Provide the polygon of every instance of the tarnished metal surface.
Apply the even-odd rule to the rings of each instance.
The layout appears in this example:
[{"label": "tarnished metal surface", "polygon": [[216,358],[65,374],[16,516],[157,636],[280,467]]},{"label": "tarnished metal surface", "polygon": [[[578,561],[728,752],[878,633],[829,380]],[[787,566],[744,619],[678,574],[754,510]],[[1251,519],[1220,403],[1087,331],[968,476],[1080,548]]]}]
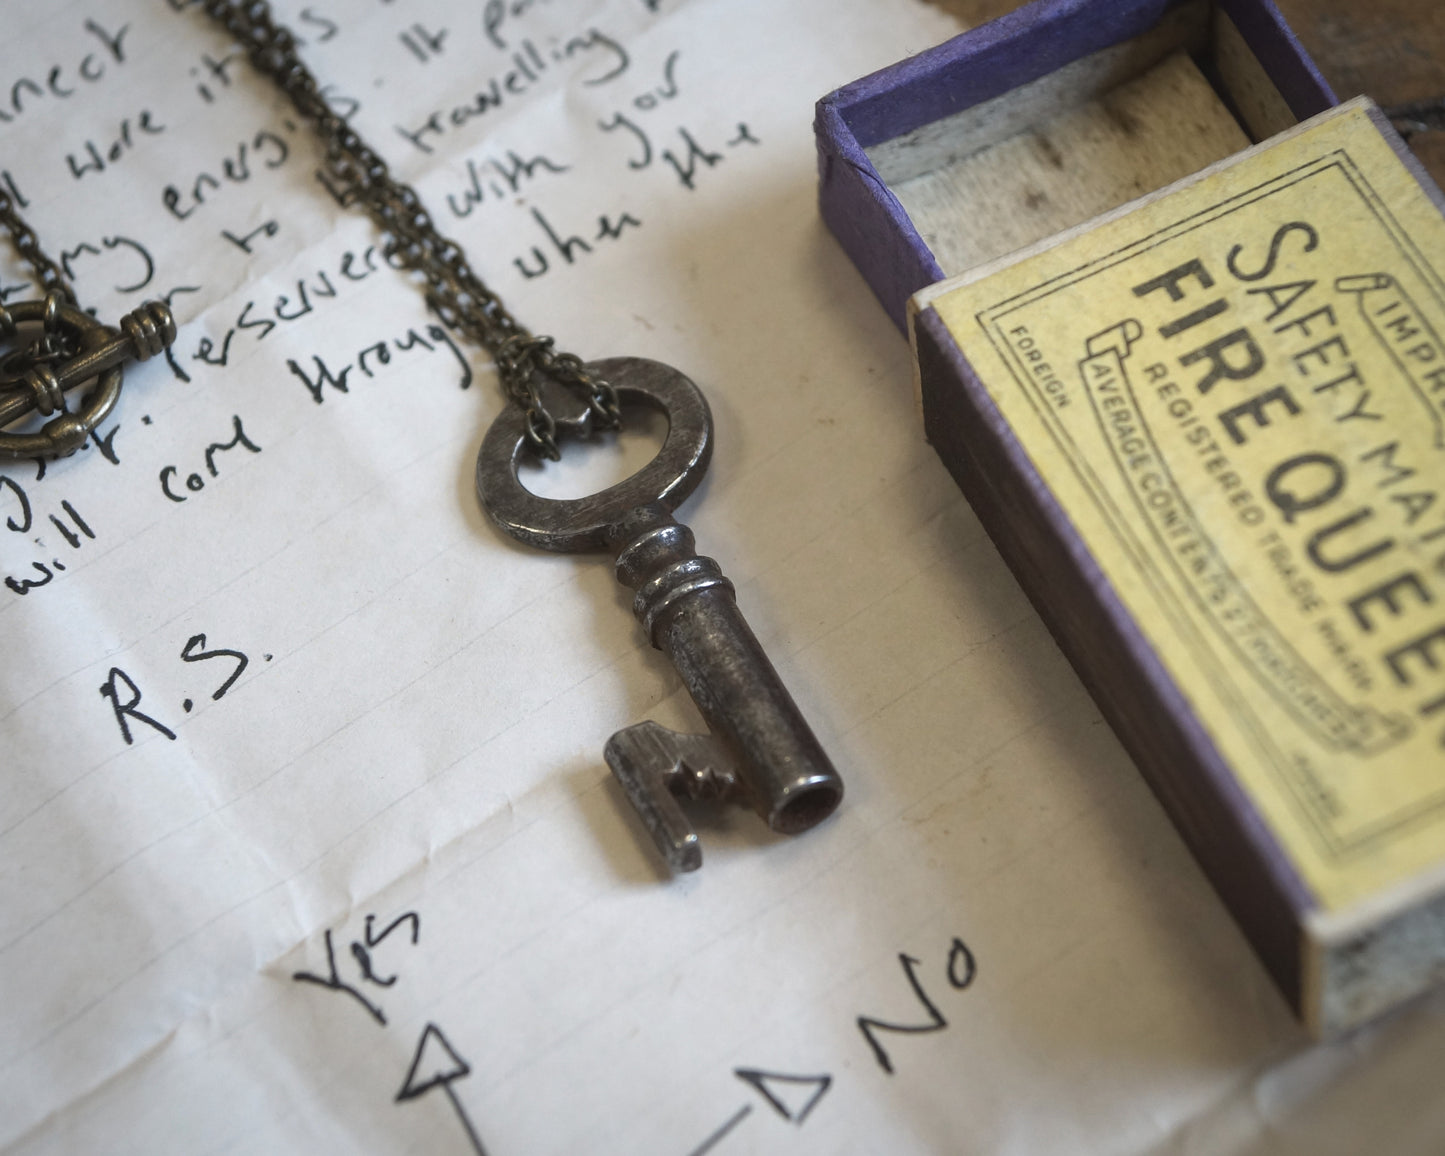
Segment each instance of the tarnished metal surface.
[{"label": "tarnished metal surface", "polygon": [[[690,380],[669,366],[641,358],[613,358],[590,363],[585,368],[595,377],[611,381],[621,404],[655,409],[668,417],[669,429],[660,453],[637,474],[596,494],[572,500],[543,499],[527,490],[518,479],[518,466],[523,454],[529,452],[526,415],[517,407],[508,407],[499,414],[486,434],[477,461],[477,490],[483,505],[498,526],[512,536],[535,547],[560,552],[602,551],[616,548],[611,536],[614,527],[635,509],[656,502],[671,511],[691,494],[705,474],[712,452],[712,420],[705,398]],[[594,411],[575,404],[555,415],[557,433],[577,437],[594,433]]]},{"label": "tarnished metal surface", "polygon": [[685,873],[701,867],[702,856],[699,838],[679,803],[679,797],[700,800],[747,802],[732,758],[708,735],[680,734],[649,720],[623,729],[610,737],[603,752],[606,760],[672,870]]},{"label": "tarnished metal surface", "polygon": [[[754,808],[775,831],[791,834],[806,830],[831,814],[842,797],[843,784],[736,605],[733,585],[713,560],[696,554],[692,532],[670,513],[700,482],[712,452],[711,416],[699,389],[680,372],[650,360],[619,358],[589,365],[588,369],[612,382],[623,405],[646,405],[667,414],[670,430],[656,459],[634,476],[591,497],[563,501],[541,498],[524,489],[517,475],[518,459],[527,446],[524,424],[516,410],[506,409],[487,434],[478,457],[476,486],[483,505],[502,529],[533,546],[562,551],[613,550],[618,579],[636,592],[633,610],[653,645],[669,656],[712,733],[711,742],[646,723],[618,732],[607,744],[606,757],[665,858],[675,870],[693,870],[702,862],[696,836],[672,795],[733,799]],[[588,414],[558,425],[586,430]]]},{"label": "tarnished metal surface", "polygon": [[[149,302],[122,318],[118,329],[111,329],[72,304],[63,303],[59,292],[50,292],[45,299],[0,306],[0,340],[13,346],[10,352],[0,357],[0,457],[64,455],[74,452],[113,409],[121,392],[123,362],[146,359],[160,353],[176,339],[176,328],[170,309],[161,302]],[[76,410],[68,410],[64,392],[93,381]],[[8,429],[36,413],[47,419],[36,429]]]},{"label": "tarnished metal surface", "polygon": [[[67,455],[80,448],[97,425],[113,410],[121,391],[123,361],[144,360],[166,349],[176,338],[176,327],[168,305],[151,301],[121,319],[119,331],[105,327],[80,308],[62,269],[47,253],[8,192],[0,186],[0,222],[45,295],[41,299],[7,305],[0,299],[0,457]],[[64,392],[94,380],[77,411],[68,412]],[[49,419],[35,428],[7,428],[24,423],[32,412]]]},{"label": "tarnished metal surface", "polygon": [[[483,505],[502,529],[526,543],[553,551],[613,550],[620,579],[638,591],[634,607],[655,646],[669,654],[712,731],[722,758],[735,764],[737,790],[777,831],[800,832],[830,814],[842,796],[841,782],[736,607],[732,587],[712,560],[695,555],[691,533],[671,519],[670,511],[698,486],[711,456],[712,430],[708,406],[695,385],[680,373],[654,362],[623,358],[585,364],[522,327],[472,269],[461,247],[441,235],[414,190],[391,176],[386,164],[327,103],[316,80],[297,55],[295,37],[275,22],[265,1],[202,0],[206,12],[239,40],[253,65],[273,80],[322,139],[330,179],[388,235],[388,254],[426,280],[428,305],[445,321],[494,355],[503,387],[513,401],[490,428],[478,457],[477,486]],[[555,459],[560,434],[618,426],[622,404],[652,406],[669,416],[669,432],[659,457],[632,478],[588,498],[554,502],[529,493],[517,477],[517,462],[524,451]],[[694,765],[707,742],[657,729],[615,736],[608,757],[668,861],[681,870],[700,863],[694,835],[687,853],[672,792],[712,778]]]}]

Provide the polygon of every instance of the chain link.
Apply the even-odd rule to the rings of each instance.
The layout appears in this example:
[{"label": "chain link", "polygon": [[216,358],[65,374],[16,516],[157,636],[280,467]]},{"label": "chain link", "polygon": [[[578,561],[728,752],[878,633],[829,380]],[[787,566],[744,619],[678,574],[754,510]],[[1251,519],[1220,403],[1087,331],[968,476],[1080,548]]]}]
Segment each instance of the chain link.
[{"label": "chain link", "polygon": [[314,77],[298,57],[294,38],[287,28],[276,23],[265,0],[204,0],[204,10],[238,40],[254,66],[277,84],[321,138],[330,179],[340,189],[343,203],[361,205],[388,238],[388,251],[402,266],[425,279],[427,304],[448,325],[493,355],[505,393],[526,412],[530,443],[536,451],[554,459],[560,456],[555,438],[556,421],[539,396],[538,377],[549,378],[583,395],[596,421],[613,429],[620,421],[619,401],[612,387],[589,374],[575,355],[554,352],[552,338],[531,335],[474,272],[460,246],[439,232],[414,189],[391,176],[387,165],[327,103]]},{"label": "chain link", "polygon": [[[0,299],[0,342],[20,344],[0,359],[0,458],[67,456],[79,449],[113,410],[121,393],[124,361],[144,361],[164,351],[175,341],[176,329],[172,312],[165,302],[149,301],[121,318],[116,328],[105,326],[80,307],[64,272],[43,250],[35,233],[20,215],[15,203],[19,198],[0,188],[0,222],[44,289],[44,297],[7,306]],[[64,391],[89,382],[76,409],[68,408]],[[48,420],[28,430],[17,427],[31,411]]]},{"label": "chain link", "polygon": [[[76,305],[77,301],[70,285],[62,270],[43,250],[36,235],[20,215],[8,191],[0,185],[0,222],[10,234],[14,244],[23,259],[29,264],[45,295],[59,293],[67,304]],[[0,318],[0,337],[7,336],[14,328]],[[0,302],[0,313],[8,317]]]},{"label": "chain link", "polygon": [[[79,349],[75,335],[63,331],[57,322],[60,305],[79,305],[63,270],[44,252],[37,236],[21,216],[9,192],[0,185],[0,223],[9,233],[17,251],[30,266],[43,291],[45,306],[41,334],[0,361],[0,390],[13,389],[36,366],[51,366],[74,356]],[[18,325],[10,310],[0,300],[0,341],[7,341],[18,336]],[[63,408],[63,402],[47,390],[36,394],[37,405],[47,416],[55,408]]]}]

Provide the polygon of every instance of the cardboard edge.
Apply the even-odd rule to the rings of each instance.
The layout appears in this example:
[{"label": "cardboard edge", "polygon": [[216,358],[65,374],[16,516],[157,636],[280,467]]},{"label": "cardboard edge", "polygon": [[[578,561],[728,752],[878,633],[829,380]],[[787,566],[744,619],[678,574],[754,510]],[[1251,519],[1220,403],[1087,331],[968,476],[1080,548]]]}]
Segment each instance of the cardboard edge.
[{"label": "cardboard edge", "polygon": [[1215,0],[1216,6],[1228,15],[1297,119],[1303,121],[1340,103],[1338,98],[1272,0]]},{"label": "cardboard edge", "polygon": [[1031,462],[935,310],[927,308],[913,319],[926,433],[1033,604],[1292,1007],[1307,1023],[1303,930],[1316,901],[1254,805],[1233,776],[1191,708]]},{"label": "cardboard edge", "polygon": [[[814,125],[819,167],[819,202],[821,215],[900,330],[907,332],[907,299],[945,276],[939,263],[865,153],[866,148],[1001,95],[1087,55],[1141,34],[1160,21],[1180,0],[1035,0],[1021,8],[835,90],[817,102]],[[1264,67],[1278,70],[1280,92],[1300,120],[1326,110],[1338,101],[1271,0],[1214,0],[1228,14]]]},{"label": "cardboard edge", "polygon": [[1035,0],[1003,16],[966,31],[937,46],[845,86],[825,98],[837,108],[862,147],[869,147],[1000,95],[1086,55],[1147,31],[1181,0]]},{"label": "cardboard edge", "polygon": [[815,138],[818,156],[820,214],[897,327],[904,329],[907,302],[914,293],[945,275],[898,200],[875,170],[831,97],[826,97],[815,107]]},{"label": "cardboard edge", "polygon": [[1075,59],[1033,80],[1023,81],[999,95],[920,126],[910,132],[867,146],[865,150],[876,171],[892,187],[972,155],[1037,126],[1044,120],[1101,97],[1149,72],[1175,53],[1200,54],[1210,45],[1210,17],[1217,11],[1208,0],[1182,0],[1166,11],[1158,23],[1140,34]]},{"label": "cardboard edge", "polygon": [[1369,106],[1369,114],[1372,122],[1433,205],[1445,216],[1445,193],[1391,122],[1384,111],[1372,102]]},{"label": "cardboard edge", "polygon": [[[1307,1006],[1315,1017],[1306,1024],[1317,1037],[1328,1037],[1358,1026],[1437,985],[1445,974],[1445,863],[1433,867],[1339,911],[1314,910],[1306,918],[1306,988],[1315,994]],[[1369,974],[1371,983],[1355,984],[1356,976]]]},{"label": "cardboard edge", "polygon": [[1180,0],[1035,0],[1023,7],[834,91],[816,103],[814,126],[819,168],[819,203],[821,215],[898,328],[906,332],[907,301],[914,293],[944,277],[943,269],[865,153],[865,148],[998,96],[1090,53],[1143,33]]},{"label": "cardboard edge", "polygon": [[[917,291],[908,307],[915,312],[930,308],[934,301],[957,289],[984,279],[1003,269],[1061,245],[1081,235],[1128,216],[1147,205],[1197,184],[1267,151],[1280,142],[1298,136],[1331,117],[1345,115],[1356,109],[1364,110],[1376,125],[1383,123],[1388,132],[1385,137],[1396,151],[1408,150],[1370,97],[1360,96],[1329,107],[1307,120],[1299,122],[1286,131],[1202,168],[1184,177],[1038,241],[949,278],[932,283]],[[1445,199],[1434,186],[1425,170],[1416,162],[1413,173],[1435,200],[1445,206]]]}]

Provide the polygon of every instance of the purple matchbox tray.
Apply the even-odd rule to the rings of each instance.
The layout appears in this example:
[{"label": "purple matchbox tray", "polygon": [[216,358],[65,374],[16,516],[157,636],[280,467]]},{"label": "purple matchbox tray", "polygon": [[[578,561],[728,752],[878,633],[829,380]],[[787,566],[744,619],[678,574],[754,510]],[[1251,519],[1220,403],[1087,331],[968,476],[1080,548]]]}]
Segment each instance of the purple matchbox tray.
[{"label": "purple matchbox tray", "polygon": [[1431,532],[1445,521],[1422,494],[1404,514],[1385,508],[1390,483],[1433,475],[1445,487],[1445,278],[1444,202],[1372,104],[1339,104],[1270,0],[1041,0],[838,90],[817,104],[821,214],[892,318],[911,335],[926,434],[1292,1007],[1317,1035],[1349,1029],[1445,978],[1445,622],[1429,618],[1445,594]]}]

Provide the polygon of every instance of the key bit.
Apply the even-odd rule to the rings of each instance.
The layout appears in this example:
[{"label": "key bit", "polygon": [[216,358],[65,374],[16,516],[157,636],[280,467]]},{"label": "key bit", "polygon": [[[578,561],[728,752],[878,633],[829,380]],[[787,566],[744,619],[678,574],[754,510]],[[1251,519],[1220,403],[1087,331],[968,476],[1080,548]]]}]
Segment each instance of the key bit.
[{"label": "key bit", "polygon": [[603,756],[671,868],[678,872],[694,871],[702,865],[700,840],[678,801],[681,797],[697,800],[738,801],[744,791],[730,759],[710,736],[678,733],[649,720],[614,733],[606,744]]}]

